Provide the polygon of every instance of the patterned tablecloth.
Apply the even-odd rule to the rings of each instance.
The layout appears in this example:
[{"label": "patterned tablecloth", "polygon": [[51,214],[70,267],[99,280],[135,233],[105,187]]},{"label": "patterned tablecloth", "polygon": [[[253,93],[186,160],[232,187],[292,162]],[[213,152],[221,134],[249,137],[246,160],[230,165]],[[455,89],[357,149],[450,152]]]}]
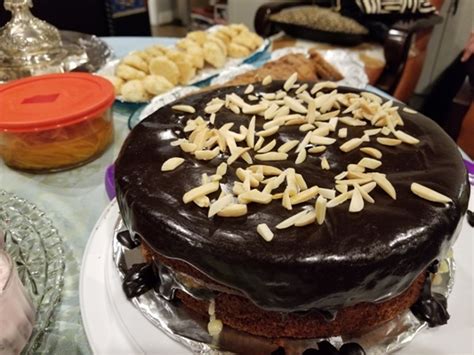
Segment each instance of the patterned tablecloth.
[{"label": "patterned tablecloth", "polygon": [[[15,171],[6,167],[0,160],[0,189],[6,190],[35,204],[50,218],[64,240],[64,245],[66,256],[65,282],[62,300],[58,307],[49,331],[38,351],[43,353],[66,354],[87,354],[91,353],[82,325],[79,304],[79,276],[82,257],[89,235],[99,216],[109,202],[104,186],[104,171],[114,161],[129,130],[127,126],[128,117],[134,110],[134,106],[117,103],[113,107],[115,130],[115,139],[113,145],[98,159],[82,167],[60,173],[35,175]],[[118,58],[132,50],[143,48],[149,45],[158,43],[165,45],[172,44],[176,40],[169,38],[144,38],[117,37],[104,39],[111,47]]]}]

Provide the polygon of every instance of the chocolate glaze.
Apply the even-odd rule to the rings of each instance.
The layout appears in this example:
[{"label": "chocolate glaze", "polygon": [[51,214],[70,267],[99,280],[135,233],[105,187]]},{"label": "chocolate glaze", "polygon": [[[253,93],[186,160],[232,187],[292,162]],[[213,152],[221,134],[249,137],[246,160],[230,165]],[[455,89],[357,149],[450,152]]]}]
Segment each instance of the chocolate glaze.
[{"label": "chocolate glaze", "polygon": [[447,300],[445,296],[435,292],[432,292],[431,287],[431,276],[429,273],[425,279],[424,285],[420,296],[416,303],[410,308],[414,315],[419,319],[428,323],[429,327],[434,327],[446,324],[450,317],[450,316],[447,310]]},{"label": "chocolate glaze", "polygon": [[[185,192],[201,184],[201,173],[212,175],[217,167],[227,156],[220,157],[207,162],[197,160],[169,143],[185,136],[183,130],[186,120],[204,114],[202,106],[212,98],[235,92],[243,97],[244,87],[229,87],[190,96],[179,101],[197,108],[196,115],[174,112],[170,105],[165,106],[140,123],[129,135],[116,162],[116,191],[122,216],[128,228],[142,237],[157,252],[167,257],[183,260],[218,282],[241,291],[262,308],[283,311],[300,311],[314,308],[331,310],[365,301],[374,302],[400,294],[437,258],[447,252],[459,232],[461,218],[466,211],[469,195],[466,170],[455,143],[429,118],[400,111],[405,123],[403,130],[419,138],[421,142],[415,146],[404,144],[394,147],[383,146],[373,140],[364,146],[373,146],[383,152],[383,165],[377,170],[386,173],[397,191],[397,200],[393,200],[377,187],[371,194],[377,203],[367,205],[361,213],[348,213],[348,203],[329,209],[324,224],[275,231],[275,238],[269,244],[257,235],[255,226],[265,222],[271,227],[300,210],[300,205],[288,212],[278,202],[267,205],[249,205],[249,215],[237,218],[207,217],[207,209],[202,209],[192,203],[185,205],[181,199]],[[319,156],[309,155],[305,163],[297,166],[309,185],[332,188],[334,177],[350,163],[357,163],[364,155],[357,149],[345,154],[340,151],[338,143],[330,146],[324,154],[331,164],[331,171],[321,171]],[[426,185],[452,198],[454,202],[447,205],[432,203],[415,196],[409,189],[412,181]],[[216,120],[217,127],[229,122],[235,122],[234,131],[242,124],[248,125],[249,117],[221,109]],[[302,134],[294,125],[281,128],[277,137],[278,145],[289,139],[302,139]],[[183,156],[187,161],[174,171],[162,173],[160,169],[164,161],[175,156]],[[228,188],[232,186],[237,168],[248,166],[240,160],[229,167],[227,175],[221,182]],[[265,87],[256,85],[256,92],[274,92],[282,87],[281,81]],[[288,161],[270,163],[281,168],[294,167],[295,153],[290,153]],[[349,127],[348,139],[361,136],[366,127]],[[263,124],[258,119],[257,128]]]},{"label": "chocolate glaze", "polygon": [[474,212],[469,210],[467,212],[467,220],[470,225],[474,227]]},{"label": "chocolate glaze", "polygon": [[118,232],[116,237],[118,242],[122,245],[129,249],[133,249],[140,245],[140,239],[134,238],[133,238],[128,230],[125,230]]},{"label": "chocolate glaze", "polygon": [[353,342],[349,343],[346,343],[341,346],[339,350],[335,347],[328,341],[323,341],[318,343],[318,349],[311,348],[304,351],[301,355],[365,355],[366,353],[362,347],[358,344]]},{"label": "chocolate glaze", "polygon": [[158,280],[153,269],[153,265],[146,263],[142,263],[138,264],[134,264],[127,272],[124,278],[122,286],[124,292],[128,298],[138,297],[153,288],[159,286]]}]

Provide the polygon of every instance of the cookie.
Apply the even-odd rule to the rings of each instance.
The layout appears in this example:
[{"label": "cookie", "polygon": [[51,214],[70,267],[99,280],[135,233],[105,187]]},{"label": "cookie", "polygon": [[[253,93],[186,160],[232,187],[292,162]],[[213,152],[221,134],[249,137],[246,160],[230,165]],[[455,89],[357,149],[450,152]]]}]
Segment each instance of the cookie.
[{"label": "cookie", "polygon": [[160,75],[164,77],[174,85],[178,84],[180,73],[178,66],[172,61],[168,58],[164,56],[160,56],[155,58],[150,61],[149,66],[150,74],[156,75]]}]

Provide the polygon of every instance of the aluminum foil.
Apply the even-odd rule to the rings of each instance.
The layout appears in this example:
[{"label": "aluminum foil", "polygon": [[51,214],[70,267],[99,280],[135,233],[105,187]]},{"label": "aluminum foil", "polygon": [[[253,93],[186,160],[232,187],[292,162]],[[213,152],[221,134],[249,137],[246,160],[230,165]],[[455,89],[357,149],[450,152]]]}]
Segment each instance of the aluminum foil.
[{"label": "aluminum foil", "polygon": [[[131,300],[135,307],[155,326],[171,338],[186,347],[194,353],[205,354],[256,353],[262,354],[274,352],[279,346],[283,346],[287,355],[300,355],[306,348],[317,348],[317,343],[323,340],[328,340],[338,348],[344,343],[351,342],[357,342],[362,346],[368,355],[375,355],[393,353],[407,344],[424,329],[428,327],[427,323],[418,320],[410,310],[402,314],[395,319],[356,338],[343,336],[321,339],[294,339],[284,338],[278,339],[278,346],[275,340],[251,335],[225,326],[217,339],[209,335],[207,329],[207,320],[188,310],[181,303],[167,301],[155,291],[151,290],[144,294]],[[125,248],[117,241],[116,234],[125,229],[120,216],[116,222],[115,233],[113,240],[113,259],[122,280],[128,269],[134,264],[145,262],[139,248],[132,250]],[[432,291],[442,294],[446,297],[450,294],[454,283],[455,263],[451,252],[442,262],[438,272],[433,278]],[[176,287],[183,288],[182,284]]]}]

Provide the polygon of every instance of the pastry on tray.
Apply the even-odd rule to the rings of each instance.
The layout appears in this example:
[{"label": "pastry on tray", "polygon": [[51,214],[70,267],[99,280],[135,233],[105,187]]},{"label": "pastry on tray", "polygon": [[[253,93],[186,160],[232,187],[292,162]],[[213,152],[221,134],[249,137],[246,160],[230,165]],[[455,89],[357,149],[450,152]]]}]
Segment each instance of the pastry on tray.
[{"label": "pastry on tray", "polygon": [[[430,293],[431,275],[456,239],[462,218],[466,211],[469,195],[465,169],[456,145],[433,121],[408,108],[363,91],[341,87],[331,82],[297,82],[298,70],[283,82],[258,73],[263,83],[224,87],[192,95],[159,109],[134,128],[127,139],[116,162],[116,185],[117,199],[124,222],[156,274],[156,282],[186,306],[209,320],[209,332],[216,338],[223,326],[266,338],[321,338],[362,333],[389,321],[411,308],[416,316],[434,326],[444,324],[449,319],[441,296]],[[281,65],[270,69],[273,78],[289,75],[284,63],[300,61],[299,55],[280,60]],[[163,270],[174,277],[159,278]],[[139,293],[128,289],[129,297]]]},{"label": "pastry on tray", "polygon": [[143,50],[131,52],[120,61],[115,70],[114,76],[105,75],[115,86],[116,94],[122,97],[125,101],[138,102],[146,101],[157,95],[167,92],[177,85],[187,85],[199,72],[207,67],[222,68],[229,58],[243,58],[248,56],[262,45],[263,39],[255,33],[250,31],[244,24],[234,24],[226,26],[221,26],[215,31],[190,31],[185,38],[179,40],[175,47],[167,47],[159,45],[154,45]]}]

